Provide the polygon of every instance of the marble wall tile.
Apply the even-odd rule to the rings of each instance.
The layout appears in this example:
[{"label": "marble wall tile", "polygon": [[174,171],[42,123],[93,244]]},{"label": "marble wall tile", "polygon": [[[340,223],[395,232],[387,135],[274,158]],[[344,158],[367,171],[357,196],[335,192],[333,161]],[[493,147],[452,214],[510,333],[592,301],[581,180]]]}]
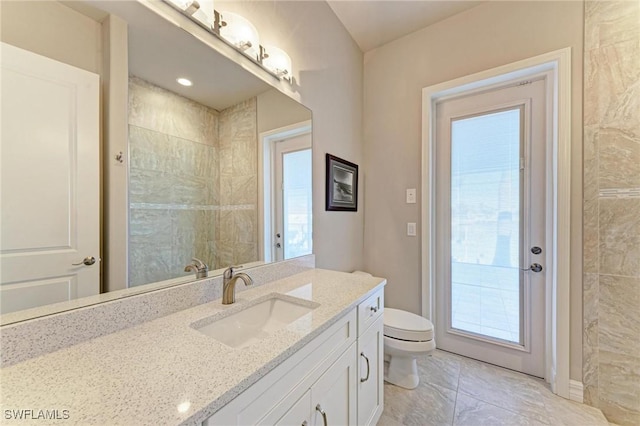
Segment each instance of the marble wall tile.
[{"label": "marble wall tile", "polygon": [[625,277],[608,275],[600,275],[599,280],[599,330],[598,345],[601,350],[622,354],[640,356],[640,278]]},{"label": "marble wall tile", "polygon": [[640,277],[640,198],[601,198],[599,204],[599,219],[600,235],[599,240],[600,274],[620,275]]},{"label": "marble wall tile", "polygon": [[234,243],[234,228],[235,224],[234,217],[234,211],[227,210],[218,212],[218,231],[217,233],[218,237],[218,241],[230,243]]},{"label": "marble wall tile", "polygon": [[232,179],[231,184],[231,203],[234,205],[253,204],[257,204],[257,175],[249,175],[247,176],[237,176]]},{"label": "marble wall tile", "polygon": [[602,129],[600,139],[598,150],[599,154],[599,189],[618,188],[636,188],[640,187],[640,131],[636,136],[616,129]]},{"label": "marble wall tile", "polygon": [[638,134],[638,114],[640,106],[640,39],[600,48],[600,62],[598,88],[598,98],[600,117],[600,127],[605,128],[613,128],[627,133]]},{"label": "marble wall tile", "polygon": [[609,420],[621,424],[640,424],[640,388],[638,356],[640,352],[640,293],[640,199],[599,197],[600,190],[640,187],[640,1],[585,1],[584,110],[584,286],[583,377],[585,402],[601,408]]},{"label": "marble wall tile", "polygon": [[171,245],[171,237],[168,231],[171,227],[171,211],[166,209],[130,209],[130,241],[141,243],[167,245]]},{"label": "marble wall tile", "polygon": [[234,242],[233,245],[234,254],[233,260],[233,264],[241,264],[246,263],[253,262],[258,260],[258,250],[257,243],[248,243]]},{"label": "marble wall tile", "polygon": [[640,30],[638,24],[640,21],[640,9],[637,5],[637,1],[617,0],[618,1],[602,0],[585,2],[585,28],[590,29],[585,34],[585,45],[593,47],[600,47],[614,44],[618,44],[636,38],[640,35]]},{"label": "marble wall tile", "polygon": [[587,199],[583,202],[583,273],[598,273],[600,264],[599,255],[599,198]]},{"label": "marble wall tile", "polygon": [[134,241],[130,241],[129,246],[129,286],[133,286],[165,280],[168,276],[172,276],[173,269],[172,250],[170,245],[159,245],[155,243],[138,243]]},{"label": "marble wall tile", "polygon": [[584,402],[590,405],[597,406],[598,400],[597,392],[598,390],[598,344],[599,280],[598,274],[593,274],[585,273],[584,278],[583,301],[583,372]]},{"label": "marble wall tile", "polygon": [[599,132],[599,125],[585,125],[584,130],[583,143],[584,147],[583,152],[583,183],[584,189],[583,194],[584,200],[592,200],[597,199],[599,195],[598,172],[598,154]]},{"label": "marble wall tile", "polygon": [[242,243],[257,243],[257,212],[254,208],[250,210],[242,210],[234,211],[234,219],[235,241]]},{"label": "marble wall tile", "polygon": [[635,425],[640,424],[640,357],[619,354],[601,350],[600,355],[599,393],[600,407],[610,421],[622,425]]},{"label": "marble wall tile", "polygon": [[[601,107],[599,102],[600,56],[600,52],[598,48],[589,49],[585,43],[584,62],[584,74],[583,83],[584,87],[583,112],[583,125],[586,127],[591,126],[597,129],[600,123],[599,118],[601,115],[600,111]],[[585,132],[585,138],[587,135],[585,130]]]},{"label": "marble wall tile", "polygon": [[170,135],[179,137],[205,144],[214,145],[218,142],[212,135],[217,125],[211,121],[219,115],[216,111],[169,91],[156,86],[136,77],[130,77],[129,88],[129,123]]}]

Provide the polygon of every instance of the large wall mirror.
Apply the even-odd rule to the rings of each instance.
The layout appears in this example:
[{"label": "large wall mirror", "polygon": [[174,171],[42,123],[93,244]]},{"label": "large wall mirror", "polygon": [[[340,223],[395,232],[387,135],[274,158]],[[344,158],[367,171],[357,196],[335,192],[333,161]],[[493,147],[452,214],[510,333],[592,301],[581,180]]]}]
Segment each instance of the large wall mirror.
[{"label": "large wall mirror", "polygon": [[[312,253],[311,160],[311,111],[274,88],[266,78],[260,78],[143,5],[134,1],[112,2],[2,2],[2,190],[0,317],[4,324],[196,279],[197,267],[205,263],[212,277],[231,265],[255,266]],[[118,158],[107,158],[105,141],[114,127],[113,111],[126,111],[120,124],[127,139],[126,148]],[[124,23],[127,73],[114,72],[118,62],[113,30],[104,26],[115,16]],[[110,223],[127,223],[126,245],[111,247],[105,230]],[[100,264],[111,258],[124,259],[118,267],[125,279],[110,279]],[[98,75],[99,92],[84,97],[83,72]],[[105,208],[109,196],[126,194],[126,208],[119,213]],[[123,102],[109,104],[107,80],[112,87],[121,85]],[[83,252],[81,239],[93,232],[99,252]],[[119,167],[127,178],[121,181],[107,179],[105,170]],[[94,201],[94,211],[81,210],[84,196]],[[98,122],[82,118],[97,110]]]}]

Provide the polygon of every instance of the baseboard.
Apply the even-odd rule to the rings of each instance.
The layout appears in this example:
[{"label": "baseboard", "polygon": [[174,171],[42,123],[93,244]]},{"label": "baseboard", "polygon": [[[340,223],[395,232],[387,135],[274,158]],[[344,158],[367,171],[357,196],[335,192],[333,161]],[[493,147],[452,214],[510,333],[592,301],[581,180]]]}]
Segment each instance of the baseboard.
[{"label": "baseboard", "polygon": [[570,398],[569,399],[576,402],[583,403],[584,388],[582,382],[575,380],[570,380],[569,387],[570,394]]}]

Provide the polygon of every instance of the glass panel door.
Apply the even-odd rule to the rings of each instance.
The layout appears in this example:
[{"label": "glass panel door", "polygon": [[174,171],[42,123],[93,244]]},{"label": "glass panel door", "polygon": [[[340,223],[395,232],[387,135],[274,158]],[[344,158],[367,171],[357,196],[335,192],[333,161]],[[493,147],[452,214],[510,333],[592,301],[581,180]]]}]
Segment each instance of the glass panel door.
[{"label": "glass panel door", "polygon": [[311,254],[312,250],[312,169],[311,165],[312,159],[311,148],[299,151],[283,153],[283,184],[284,258],[285,259]]},{"label": "glass panel door", "polygon": [[523,139],[522,130],[522,108],[516,108],[451,120],[451,204],[450,209],[451,243],[450,271],[451,275],[451,328],[466,333],[476,334],[523,345],[522,320],[522,275],[520,270],[522,225],[521,215],[523,202],[523,179],[520,161],[522,154]]}]

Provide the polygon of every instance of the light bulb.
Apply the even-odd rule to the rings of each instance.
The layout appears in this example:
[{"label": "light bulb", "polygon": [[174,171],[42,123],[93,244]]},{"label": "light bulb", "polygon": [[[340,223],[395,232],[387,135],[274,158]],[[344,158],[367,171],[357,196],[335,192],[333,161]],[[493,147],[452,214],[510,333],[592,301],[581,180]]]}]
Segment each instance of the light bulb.
[{"label": "light bulb", "polygon": [[257,30],[253,24],[245,18],[237,14],[230,12],[221,12],[222,20],[226,22],[226,26],[221,27],[220,32],[221,36],[227,40],[227,41],[241,50],[250,57],[256,58],[259,50],[259,36]]},{"label": "light bulb", "polygon": [[265,50],[268,56],[262,60],[264,66],[275,74],[282,78],[290,79],[292,74],[292,61],[288,54],[283,50],[274,46],[265,46]]}]

